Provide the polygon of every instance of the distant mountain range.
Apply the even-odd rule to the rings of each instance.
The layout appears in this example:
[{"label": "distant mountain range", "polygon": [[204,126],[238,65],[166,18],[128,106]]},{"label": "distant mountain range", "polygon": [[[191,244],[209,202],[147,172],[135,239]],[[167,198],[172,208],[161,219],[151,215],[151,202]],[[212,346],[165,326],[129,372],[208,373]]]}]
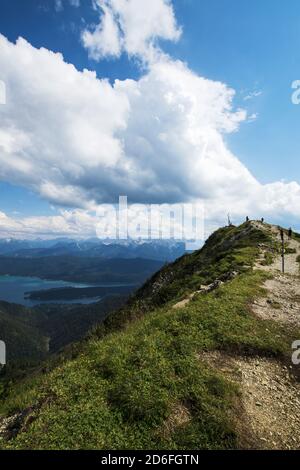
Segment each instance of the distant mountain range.
[{"label": "distant mountain range", "polygon": [[8,239],[0,239],[0,256],[5,256],[25,258],[40,258],[56,256],[72,256],[89,258],[94,257],[108,259],[116,258],[129,259],[137,258],[158,260],[161,261],[173,261],[185,253],[185,245],[183,242],[171,240],[143,240],[137,241],[131,240],[121,241],[104,241],[94,238],[83,240],[78,240],[63,238],[52,240],[19,240],[10,238]]}]

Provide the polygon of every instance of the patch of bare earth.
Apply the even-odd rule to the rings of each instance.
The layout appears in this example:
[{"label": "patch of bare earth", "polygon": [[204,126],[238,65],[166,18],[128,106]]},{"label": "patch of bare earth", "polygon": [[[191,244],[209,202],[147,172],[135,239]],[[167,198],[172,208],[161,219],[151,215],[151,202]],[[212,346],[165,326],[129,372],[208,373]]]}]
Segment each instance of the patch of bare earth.
[{"label": "patch of bare earth", "polygon": [[243,357],[231,356],[218,352],[211,352],[199,355],[199,359],[214,367],[239,386],[241,394],[240,403],[233,418],[240,438],[239,447],[244,448],[273,449],[300,449],[300,385],[290,374],[288,368],[274,360],[258,357]]},{"label": "patch of bare earth", "polygon": [[[282,256],[277,254],[274,258],[273,263],[268,266],[261,264],[264,258],[265,250],[261,249],[260,257],[255,268],[269,272],[273,274],[273,278],[265,282],[264,286],[267,292],[267,297],[255,301],[252,309],[256,316],[263,319],[269,319],[283,323],[289,326],[300,326],[300,287],[299,264],[296,259],[300,253],[300,243],[293,239],[288,241],[288,247],[296,251],[292,253],[285,254],[285,273],[281,273],[282,267]],[[278,228],[274,226],[268,226],[274,238],[280,241],[280,234]]]},{"label": "patch of bare earth", "polygon": [[176,429],[180,428],[188,424],[191,419],[190,411],[186,405],[182,403],[178,403],[173,409],[170,415],[163,425],[159,432],[164,438],[168,438],[173,434]]},{"label": "patch of bare earth", "polygon": [[252,306],[252,310],[257,317],[268,320],[269,319],[283,323],[289,326],[300,327],[300,279],[292,276],[278,274],[272,279],[268,280],[263,284],[267,292],[267,297],[257,299]]},{"label": "patch of bare earth", "polygon": [[[274,359],[258,357],[250,357],[232,356],[218,352],[211,352],[199,355],[199,359],[208,363],[238,385],[241,393],[241,402],[234,417],[240,441],[239,446],[243,448],[284,449],[300,449],[300,385],[286,366]],[[285,254],[285,273],[281,273],[282,265],[282,259],[280,254],[272,252],[273,261],[270,265],[265,264],[268,247],[262,246],[260,256],[254,268],[272,273],[273,278],[266,281],[264,285],[267,293],[267,297],[256,299],[252,306],[253,313],[261,319],[278,321],[291,329],[300,327],[300,287],[299,264],[296,257],[300,254],[300,243],[293,239],[288,241],[288,247],[296,252]],[[257,228],[266,230],[280,243],[280,231],[277,227],[254,222]]]},{"label": "patch of bare earth", "polygon": [[172,309],[180,309],[185,307],[198,295],[199,295],[211,292],[216,289],[220,287],[220,286],[236,277],[239,274],[235,271],[230,271],[232,272],[229,272],[224,275],[222,275],[220,279],[216,279],[215,281],[208,285],[201,285],[199,289],[199,290],[196,291],[192,293],[186,298],[173,305]]}]

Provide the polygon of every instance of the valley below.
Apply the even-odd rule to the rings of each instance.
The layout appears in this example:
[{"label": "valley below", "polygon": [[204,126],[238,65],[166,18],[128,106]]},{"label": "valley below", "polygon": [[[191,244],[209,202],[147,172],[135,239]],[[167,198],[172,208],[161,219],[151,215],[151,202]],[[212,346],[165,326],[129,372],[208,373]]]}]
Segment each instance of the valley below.
[{"label": "valley below", "polygon": [[163,261],[139,258],[131,259],[105,259],[94,256],[56,255],[37,257],[27,252],[26,257],[20,257],[18,253],[11,253],[11,256],[0,255],[0,326],[1,340],[5,342],[7,347],[7,370],[26,370],[27,366],[45,359],[51,354],[66,346],[83,338],[93,328],[102,323],[110,312],[121,307],[134,292],[163,265]]},{"label": "valley below", "polygon": [[97,257],[83,257],[68,255],[61,256],[49,256],[36,258],[26,257],[22,257],[0,256],[0,276],[12,276],[37,278],[49,281],[56,281],[83,284],[87,287],[91,285],[98,285],[101,283],[142,283],[152,274],[158,270],[164,265],[164,261],[149,259],[137,258],[131,259],[119,258],[105,259]]},{"label": "valley below", "polygon": [[87,257],[68,255],[55,255],[57,256],[36,257],[0,256],[0,300],[26,306],[33,307],[41,303],[56,303],[87,304],[99,301],[107,295],[127,295],[133,291],[158,270],[163,266],[164,262],[158,260],[138,258],[132,259],[125,259],[121,258],[105,259],[97,257]]},{"label": "valley below", "polygon": [[99,301],[104,297],[108,295],[126,295],[135,290],[138,286],[135,284],[109,283],[105,283],[98,285],[81,284],[58,280],[57,281],[45,280],[39,278],[16,276],[0,276],[0,299],[3,301],[19,304],[29,307],[33,307],[40,304],[49,303],[72,303],[87,304]]}]

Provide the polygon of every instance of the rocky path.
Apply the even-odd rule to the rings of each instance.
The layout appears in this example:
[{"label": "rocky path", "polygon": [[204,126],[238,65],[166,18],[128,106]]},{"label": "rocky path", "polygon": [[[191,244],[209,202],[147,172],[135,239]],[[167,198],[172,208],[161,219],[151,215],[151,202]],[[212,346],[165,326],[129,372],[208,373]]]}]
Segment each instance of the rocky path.
[{"label": "rocky path", "polygon": [[234,417],[240,438],[239,447],[244,448],[253,448],[270,450],[279,449],[300,449],[300,385],[292,376],[289,369],[276,361],[259,357],[250,358],[231,356],[218,352],[202,353],[198,359],[209,363],[212,367],[217,368],[230,380],[238,384],[241,392],[241,408]]},{"label": "rocky path", "polygon": [[[300,449],[300,384],[292,374],[292,364],[287,366],[273,359],[258,357],[249,358],[225,355],[217,352],[203,353],[199,359],[206,361],[218,369],[231,380],[237,383],[241,391],[241,401],[242,407],[241,414],[235,417],[241,438],[240,446],[244,448],[281,449]],[[265,249],[262,248],[260,256],[255,268],[269,272],[273,275],[272,279],[266,281],[264,286],[267,292],[266,298],[258,298],[252,306],[253,314],[262,319],[277,321],[289,328],[295,328],[295,336],[300,327],[300,287],[299,264],[296,257],[300,254],[300,242],[290,239],[288,247],[296,251],[285,255],[285,274],[281,272],[282,263],[281,254],[276,255],[271,265],[261,264],[265,259]],[[258,228],[268,230],[276,240],[280,241],[280,230],[275,226],[267,226],[257,222],[253,222]]]},{"label": "rocky path", "polygon": [[[300,255],[300,243],[294,239],[288,239],[285,235],[285,240],[288,244],[288,248],[295,251],[295,253],[285,253],[285,274],[290,274],[290,275],[298,277],[300,273],[299,268],[299,264],[296,257]],[[282,272],[282,258],[280,254],[276,255],[274,260],[272,264],[268,266],[263,266],[259,263],[264,260],[265,251],[263,248],[261,251],[260,258],[255,266],[259,269],[261,269],[277,274],[278,272]],[[277,226],[271,225],[266,226],[258,222],[254,222],[255,226],[260,229],[265,230],[272,235],[275,240],[281,244],[280,231]]]},{"label": "rocky path", "polygon": [[[245,412],[257,441],[266,449],[300,449],[300,385],[291,374],[292,365],[288,368],[282,364],[273,360],[260,358],[247,359],[238,357],[235,361],[235,365],[241,371],[242,399]],[[280,254],[276,255],[271,265],[256,264],[256,268],[272,273],[273,278],[265,282],[264,286],[267,292],[267,297],[255,301],[252,307],[253,313],[260,318],[279,322],[290,328],[298,329],[300,325],[300,287],[299,264],[296,259],[300,253],[300,243],[292,238],[288,243],[288,248],[296,252],[285,254],[285,274],[282,273],[282,258]],[[275,226],[266,226],[259,224],[259,228],[269,230],[274,238],[280,243],[280,230]],[[265,257],[265,253],[262,248],[261,259]]]},{"label": "rocky path", "polygon": [[[265,249],[261,250],[260,258],[256,265],[256,269],[264,270],[272,274],[273,278],[265,282],[264,286],[267,292],[267,297],[256,301],[253,306],[253,312],[259,317],[263,319],[269,319],[283,323],[289,326],[293,325],[300,328],[300,266],[296,259],[300,254],[300,243],[293,239],[288,241],[288,248],[296,252],[285,254],[285,274],[282,273],[282,259],[280,254],[276,255],[272,264],[268,265],[261,264],[265,256]],[[280,241],[280,234],[278,228],[274,226],[268,226],[268,229],[277,240]]]}]

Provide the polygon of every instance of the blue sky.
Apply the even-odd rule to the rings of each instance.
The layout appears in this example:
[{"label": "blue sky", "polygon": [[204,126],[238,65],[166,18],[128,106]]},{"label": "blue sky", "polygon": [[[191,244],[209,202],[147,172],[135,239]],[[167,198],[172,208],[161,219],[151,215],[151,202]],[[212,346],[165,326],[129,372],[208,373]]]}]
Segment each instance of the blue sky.
[{"label": "blue sky", "polygon": [[[234,107],[246,109],[251,119],[241,123],[235,132],[226,133],[223,137],[228,148],[261,184],[283,181],[299,181],[300,161],[298,157],[300,149],[298,130],[300,115],[300,107],[291,103],[291,83],[300,77],[300,51],[298,43],[300,20],[300,4],[298,0],[290,0],[286,3],[279,0],[174,0],[172,3],[178,25],[182,27],[182,35],[178,41],[160,41],[160,48],[171,57],[187,63],[193,72],[214,82],[219,81],[235,90]],[[0,13],[0,31],[11,43],[21,36],[36,48],[44,47],[50,51],[61,51],[66,62],[73,64],[80,71],[86,68],[96,71],[98,78],[106,77],[112,82],[129,78],[139,80],[145,72],[136,57],[128,57],[126,53],[117,58],[108,57],[97,61],[90,58],[87,49],[82,44],[81,31],[99,22],[99,11],[92,8],[89,0],[82,1],[79,7],[70,6],[69,0],[62,0],[63,9],[55,8],[55,0],[1,0]],[[9,215],[52,215],[58,211],[54,203],[30,187],[23,187],[14,181],[7,181],[0,183],[1,210]]]}]

